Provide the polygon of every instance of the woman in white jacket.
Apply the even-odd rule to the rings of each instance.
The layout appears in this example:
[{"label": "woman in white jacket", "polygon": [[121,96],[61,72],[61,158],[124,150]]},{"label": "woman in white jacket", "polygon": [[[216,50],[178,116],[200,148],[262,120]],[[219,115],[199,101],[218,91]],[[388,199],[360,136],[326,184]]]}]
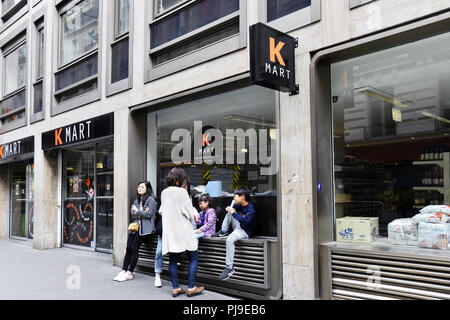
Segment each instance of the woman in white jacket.
[{"label": "woman in white jacket", "polygon": [[188,287],[187,294],[190,297],[201,293],[205,287],[195,287],[195,279],[198,263],[198,250],[196,238],[192,230],[192,223],[200,218],[197,210],[193,207],[192,202],[186,190],[181,187],[187,178],[186,172],[180,168],[172,168],[166,179],[167,188],[162,191],[161,196],[161,205],[159,210],[162,217],[162,227],[163,231],[162,244],[162,249],[163,255],[169,254],[169,271],[173,287],[173,298],[185,292],[180,286],[178,280],[177,265],[181,253],[186,252],[190,262],[189,263]]}]

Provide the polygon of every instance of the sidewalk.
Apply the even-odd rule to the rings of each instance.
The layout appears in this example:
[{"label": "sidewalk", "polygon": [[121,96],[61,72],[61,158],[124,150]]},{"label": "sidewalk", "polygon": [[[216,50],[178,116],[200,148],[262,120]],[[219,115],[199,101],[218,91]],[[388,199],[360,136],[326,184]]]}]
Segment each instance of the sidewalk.
[{"label": "sidewalk", "polygon": [[134,272],[134,280],[120,283],[112,280],[121,268],[112,265],[112,256],[107,254],[88,252],[66,248],[62,248],[44,251],[33,249],[30,243],[13,240],[0,240],[0,272],[2,279],[0,283],[0,300],[24,299],[29,300],[41,299],[46,300],[90,300],[94,299],[105,300],[192,300],[196,299],[207,300],[231,300],[235,298],[205,290],[204,294],[191,298],[184,295],[172,299],[171,290],[171,282],[163,280],[163,288],[154,288],[154,277]]}]

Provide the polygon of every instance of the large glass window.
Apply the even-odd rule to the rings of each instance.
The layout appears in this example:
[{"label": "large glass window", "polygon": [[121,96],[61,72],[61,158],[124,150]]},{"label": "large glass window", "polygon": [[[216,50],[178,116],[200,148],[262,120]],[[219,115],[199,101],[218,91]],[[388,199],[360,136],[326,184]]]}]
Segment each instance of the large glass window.
[{"label": "large glass window", "polygon": [[34,165],[32,160],[28,161],[20,161],[11,163],[11,188],[10,192],[11,196],[10,203],[11,203],[10,236],[15,237],[33,239],[34,223]]},{"label": "large glass window", "polygon": [[98,0],[86,0],[70,9],[62,15],[61,41],[60,50],[60,64],[64,65],[70,62],[97,47],[98,43],[98,35],[99,9]]},{"label": "large glass window", "polygon": [[268,22],[269,22],[289,14],[307,7],[311,6],[311,0],[267,0],[267,18]]},{"label": "large glass window", "polygon": [[450,204],[450,32],[415,42],[336,63],[331,65],[335,187],[335,218],[348,216],[359,217],[379,217],[379,234],[383,237],[390,236],[387,225],[395,220],[403,233],[402,243],[420,245],[419,217],[413,219],[425,206]]},{"label": "large glass window", "polygon": [[25,42],[16,49],[9,53],[5,56],[4,91],[4,95],[7,95],[25,86],[26,76],[26,47]]},{"label": "large glass window", "polygon": [[151,124],[149,128],[150,135],[149,144],[149,161],[157,167],[150,166],[149,176],[157,176],[157,189],[159,195],[164,187],[165,178],[172,167],[179,166],[185,169],[189,176],[194,204],[196,204],[196,196],[208,191],[213,198],[213,205],[218,213],[219,219],[223,219],[225,207],[231,203],[234,191],[238,188],[247,188],[252,191],[251,201],[255,206],[258,217],[256,236],[277,236],[277,193],[278,189],[277,178],[278,174],[277,155],[277,141],[278,137],[277,116],[274,91],[256,86],[241,89],[169,108],[149,114]]},{"label": "large glass window", "polygon": [[[1,122],[0,129],[1,127],[15,123],[20,123],[25,124],[26,92],[27,68],[27,53],[25,37],[19,35],[14,41],[6,44],[2,47],[3,57],[3,77],[4,81],[2,83],[2,99],[0,102],[1,113],[0,118]],[[21,118],[22,120],[18,122]]]}]

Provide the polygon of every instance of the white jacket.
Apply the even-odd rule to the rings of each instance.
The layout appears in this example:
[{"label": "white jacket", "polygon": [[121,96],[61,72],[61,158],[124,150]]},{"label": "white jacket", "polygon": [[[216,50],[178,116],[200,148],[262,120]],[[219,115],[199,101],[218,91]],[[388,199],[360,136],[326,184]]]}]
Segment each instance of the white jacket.
[{"label": "white jacket", "polygon": [[196,251],[198,247],[192,224],[195,215],[197,219],[199,219],[199,215],[196,209],[193,207],[192,202],[185,189],[178,187],[168,187],[161,192],[161,205],[159,211],[162,217],[162,227],[163,231],[162,240],[162,252],[165,256],[168,252],[177,253],[187,251]]}]

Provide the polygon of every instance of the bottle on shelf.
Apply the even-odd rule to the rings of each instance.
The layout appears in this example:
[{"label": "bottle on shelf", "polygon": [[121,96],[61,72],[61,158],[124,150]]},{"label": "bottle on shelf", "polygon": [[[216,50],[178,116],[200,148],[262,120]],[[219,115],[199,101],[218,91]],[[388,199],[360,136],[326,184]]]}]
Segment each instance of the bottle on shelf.
[{"label": "bottle on shelf", "polygon": [[430,153],[429,148],[424,148],[424,154],[425,152],[424,156],[424,159],[425,161],[430,160]]}]

